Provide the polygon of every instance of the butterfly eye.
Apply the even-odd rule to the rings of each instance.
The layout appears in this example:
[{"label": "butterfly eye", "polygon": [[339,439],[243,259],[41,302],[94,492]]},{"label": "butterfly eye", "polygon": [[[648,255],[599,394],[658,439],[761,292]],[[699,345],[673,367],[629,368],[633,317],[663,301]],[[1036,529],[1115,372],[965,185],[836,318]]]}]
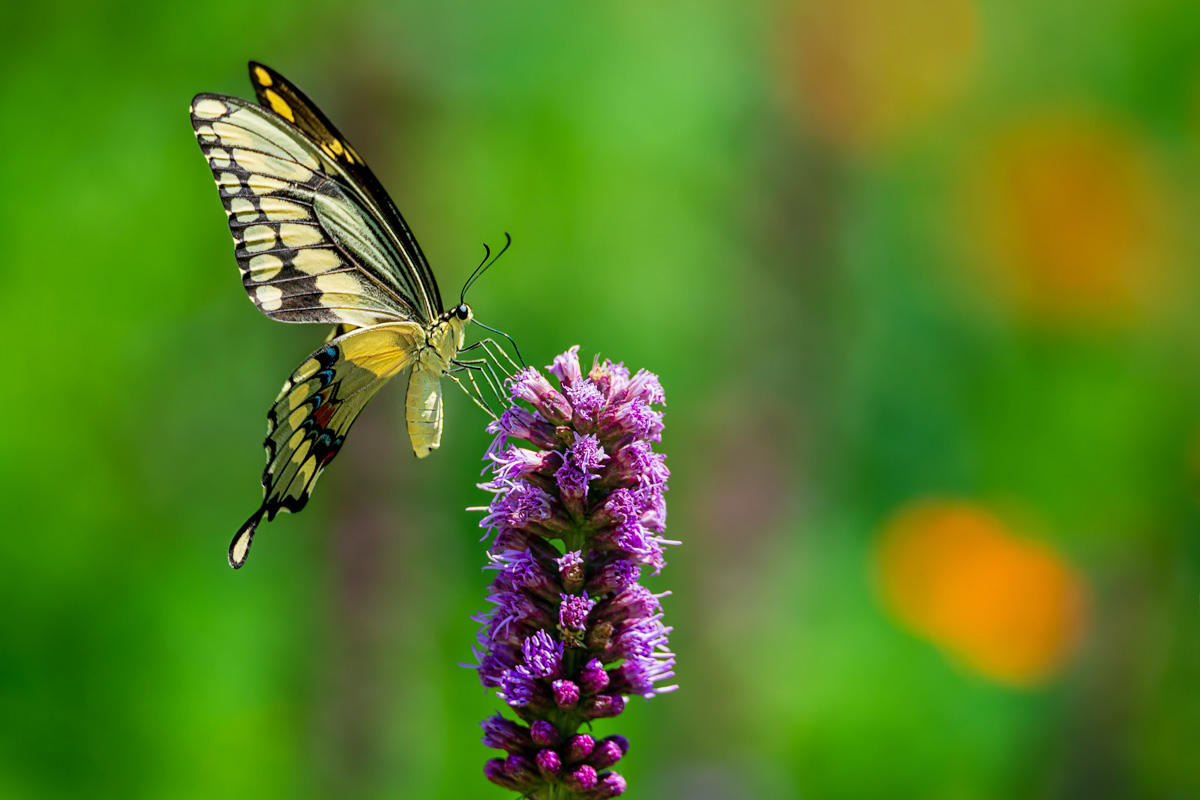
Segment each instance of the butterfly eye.
[{"label": "butterfly eye", "polygon": [[460,320],[465,320],[469,318],[470,311],[469,307],[465,304],[461,304],[455,311],[455,313]]}]

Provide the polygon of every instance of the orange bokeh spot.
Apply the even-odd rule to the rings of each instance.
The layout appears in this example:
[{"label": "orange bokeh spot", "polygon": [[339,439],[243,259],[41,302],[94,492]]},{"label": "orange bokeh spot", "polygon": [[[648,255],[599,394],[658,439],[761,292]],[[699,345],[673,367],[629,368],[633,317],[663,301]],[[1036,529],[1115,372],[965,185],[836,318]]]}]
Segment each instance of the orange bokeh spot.
[{"label": "orange bokeh spot", "polygon": [[814,0],[802,4],[782,29],[781,49],[783,78],[787,104],[802,128],[812,129],[830,142],[851,150],[870,150],[903,134],[961,92],[977,46],[977,12],[972,0]]},{"label": "orange bokeh spot", "polygon": [[1016,536],[985,509],[964,503],[925,501],[901,509],[886,525],[877,548],[877,565],[886,605],[904,625],[950,652],[975,671],[998,682],[1016,686],[1033,686],[1051,677],[1074,649],[1084,623],[1086,590],[1082,582],[1066,562],[1047,545]]},{"label": "orange bokeh spot", "polygon": [[1125,320],[1141,310],[1161,279],[1166,247],[1165,202],[1142,147],[1114,127],[1082,119],[1053,118],[1033,121],[1000,136],[987,151],[975,176],[973,217],[967,231],[997,289],[1022,311],[1053,320]]}]

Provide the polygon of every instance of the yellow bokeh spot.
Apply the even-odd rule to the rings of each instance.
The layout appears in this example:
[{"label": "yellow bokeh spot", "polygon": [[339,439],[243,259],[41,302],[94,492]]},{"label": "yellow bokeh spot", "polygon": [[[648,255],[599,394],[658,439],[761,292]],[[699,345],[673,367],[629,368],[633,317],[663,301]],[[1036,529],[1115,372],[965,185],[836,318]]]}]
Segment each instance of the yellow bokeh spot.
[{"label": "yellow bokeh spot", "polygon": [[1031,120],[997,136],[971,173],[976,184],[969,189],[971,216],[963,232],[997,295],[1022,313],[1043,320],[1067,322],[1123,322],[1138,317],[1161,291],[1168,251],[1166,212],[1168,204],[1151,168],[1145,146],[1114,126],[1080,118],[1055,117]]},{"label": "yellow bokeh spot", "polygon": [[877,546],[876,561],[884,602],[903,625],[934,643],[983,676],[1011,686],[1036,686],[1053,676],[1073,651],[1084,623],[1086,588],[1077,573],[1050,546],[1017,536],[985,508],[964,503],[925,500],[900,509],[886,525]]},{"label": "yellow bokeh spot", "polygon": [[963,92],[978,43],[978,18],[973,0],[815,0],[802,4],[782,29],[782,66],[787,105],[800,126],[843,148],[856,151],[873,149],[903,135]]}]

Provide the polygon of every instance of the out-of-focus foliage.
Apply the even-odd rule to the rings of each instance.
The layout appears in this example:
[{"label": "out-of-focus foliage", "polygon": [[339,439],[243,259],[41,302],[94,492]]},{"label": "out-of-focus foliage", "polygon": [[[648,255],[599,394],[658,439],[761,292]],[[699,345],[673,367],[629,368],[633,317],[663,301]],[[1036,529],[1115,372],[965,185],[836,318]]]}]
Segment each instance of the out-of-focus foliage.
[{"label": "out-of-focus foliage", "polygon": [[281,382],[326,332],[268,322],[242,297],[222,211],[185,114],[196,91],[250,95],[245,60],[262,59],[305,87],[369,160],[421,239],[450,301],[489,243],[512,231],[515,245],[470,293],[478,319],[512,333],[534,365],[573,344],[659,373],[671,399],[664,447],[672,472],[670,536],[684,541],[652,588],[665,591],[682,689],[599,726],[636,743],[621,768],[636,798],[1103,798],[1200,796],[1193,746],[1199,723],[1200,351],[1196,175],[1200,156],[1200,7],[1191,1],[809,0],[763,4],[700,2],[214,2],[8,5],[0,54],[0,116],[6,134],[0,305],[7,328],[0,601],[0,798],[446,798],[504,796],[482,780],[478,721],[498,707],[465,668],[487,577],[474,513],[486,418],[462,396],[449,395],[443,450],[418,464],[404,439],[400,395],[386,389],[370,406],[304,513],[266,525],[245,571],[225,566],[227,539],[257,501],[264,415]]}]

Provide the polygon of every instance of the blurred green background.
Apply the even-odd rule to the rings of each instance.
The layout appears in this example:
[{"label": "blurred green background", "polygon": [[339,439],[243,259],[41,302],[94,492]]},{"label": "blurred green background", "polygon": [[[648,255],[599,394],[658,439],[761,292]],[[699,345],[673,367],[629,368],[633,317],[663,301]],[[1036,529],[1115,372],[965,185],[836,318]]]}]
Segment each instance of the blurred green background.
[{"label": "blurred green background", "polygon": [[808,0],[804,2],[213,2],[5,5],[0,111],[6,133],[0,304],[7,327],[0,600],[0,798],[446,798],[507,796],[483,780],[478,721],[500,707],[466,668],[487,576],[474,512],[486,419],[458,393],[449,393],[443,450],[418,464],[404,439],[399,395],[385,390],[367,410],[305,512],[263,527],[249,567],[235,574],[224,564],[228,538],[258,502],[265,410],[283,380],[326,331],[269,322],[242,295],[221,207],[185,113],[196,91],[251,95],[244,62],[261,59],[303,86],[366,156],[418,235],[448,298],[506,229],[516,243],[468,297],[481,320],[511,333],[538,366],[571,345],[660,373],[669,401],[664,447],[672,470],[669,568],[649,586],[664,591],[682,688],[596,727],[633,741],[621,770],[639,798],[1197,798],[1200,643],[1200,370],[1196,218],[1200,203],[1200,7],[1191,0]]}]

